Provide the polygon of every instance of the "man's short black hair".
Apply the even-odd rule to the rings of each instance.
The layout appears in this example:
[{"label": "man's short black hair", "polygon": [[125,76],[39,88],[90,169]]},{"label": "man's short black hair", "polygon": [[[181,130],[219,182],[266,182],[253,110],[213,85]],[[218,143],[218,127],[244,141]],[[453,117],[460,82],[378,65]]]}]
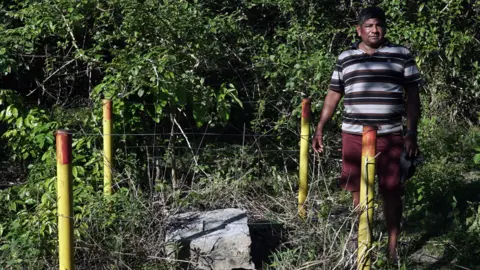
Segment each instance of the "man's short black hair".
[{"label": "man's short black hair", "polygon": [[370,19],[377,19],[381,20],[386,26],[386,20],[384,11],[380,7],[372,6],[373,7],[368,7],[362,10],[359,15],[358,18],[358,22],[357,20],[358,25],[361,25],[366,21]]}]

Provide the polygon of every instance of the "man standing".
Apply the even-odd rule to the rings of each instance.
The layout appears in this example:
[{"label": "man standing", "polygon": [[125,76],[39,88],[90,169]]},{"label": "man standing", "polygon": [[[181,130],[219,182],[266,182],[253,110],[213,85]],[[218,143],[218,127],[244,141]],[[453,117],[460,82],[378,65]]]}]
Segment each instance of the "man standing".
[{"label": "man standing", "polygon": [[[354,43],[352,48],[340,54],[333,73],[329,89],[327,93],[313,140],[312,145],[315,152],[323,152],[323,129],[327,121],[330,120],[340,100],[344,96],[344,108],[342,128],[342,171],[340,179],[340,186],[352,193],[354,207],[358,207],[360,195],[359,193],[361,169],[362,132],[363,126],[373,126],[377,128],[377,145],[376,170],[379,181],[379,191],[383,197],[384,211],[388,233],[388,259],[397,261],[397,240],[400,230],[400,224],[402,213],[402,204],[401,197],[404,191],[403,186],[400,182],[400,156],[403,150],[412,157],[417,155],[417,124],[420,114],[419,87],[422,82],[417,66],[409,50],[402,46],[392,44],[385,38],[386,30],[385,12],[380,7],[367,7],[360,12],[356,28],[357,34],[361,37],[361,41]],[[407,129],[404,138],[402,134],[402,119],[405,109],[407,116]],[[404,94],[407,99],[404,105]]]}]

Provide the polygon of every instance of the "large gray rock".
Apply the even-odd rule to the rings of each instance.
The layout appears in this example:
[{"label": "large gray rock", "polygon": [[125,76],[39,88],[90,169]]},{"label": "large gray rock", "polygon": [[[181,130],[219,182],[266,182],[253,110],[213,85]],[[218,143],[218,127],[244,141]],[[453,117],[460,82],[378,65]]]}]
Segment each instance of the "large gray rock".
[{"label": "large gray rock", "polygon": [[173,217],[170,221],[170,225],[166,233],[167,252],[171,256],[177,255],[178,259],[190,261],[193,266],[197,269],[216,269],[220,270],[233,269],[255,269],[250,256],[251,242],[246,211],[238,209],[221,209],[213,211],[198,213],[193,212],[180,214]]}]

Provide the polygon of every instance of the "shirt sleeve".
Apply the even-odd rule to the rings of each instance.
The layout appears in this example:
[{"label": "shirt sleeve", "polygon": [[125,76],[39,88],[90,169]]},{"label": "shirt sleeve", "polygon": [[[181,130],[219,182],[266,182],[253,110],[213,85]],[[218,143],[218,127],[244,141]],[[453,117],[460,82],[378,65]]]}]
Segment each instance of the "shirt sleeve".
[{"label": "shirt sleeve", "polygon": [[344,92],[343,72],[343,70],[342,65],[341,65],[339,60],[337,60],[335,67],[335,68],[332,75],[330,84],[329,89],[330,90],[343,94]]},{"label": "shirt sleeve", "polygon": [[407,50],[406,60],[404,66],[404,87],[415,85],[418,86],[418,85],[422,85],[424,84],[424,80],[422,78],[417,66],[414,58],[412,54],[408,51]]}]

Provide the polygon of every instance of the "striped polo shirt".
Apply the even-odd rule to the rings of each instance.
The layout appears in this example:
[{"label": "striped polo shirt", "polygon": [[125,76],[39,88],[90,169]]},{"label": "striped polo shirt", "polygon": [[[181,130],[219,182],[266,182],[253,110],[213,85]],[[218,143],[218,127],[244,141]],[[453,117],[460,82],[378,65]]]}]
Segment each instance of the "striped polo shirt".
[{"label": "striped polo shirt", "polygon": [[414,59],[410,52],[407,48],[386,41],[383,45],[376,50],[372,56],[359,49],[359,42],[354,43],[352,48],[340,54],[333,73],[329,89],[344,95],[344,107],[342,131],[355,134],[362,134],[363,125],[378,126],[378,134],[385,134],[398,132],[402,130],[401,120],[404,113],[404,104],[403,89],[409,85],[419,85],[423,83]]}]

